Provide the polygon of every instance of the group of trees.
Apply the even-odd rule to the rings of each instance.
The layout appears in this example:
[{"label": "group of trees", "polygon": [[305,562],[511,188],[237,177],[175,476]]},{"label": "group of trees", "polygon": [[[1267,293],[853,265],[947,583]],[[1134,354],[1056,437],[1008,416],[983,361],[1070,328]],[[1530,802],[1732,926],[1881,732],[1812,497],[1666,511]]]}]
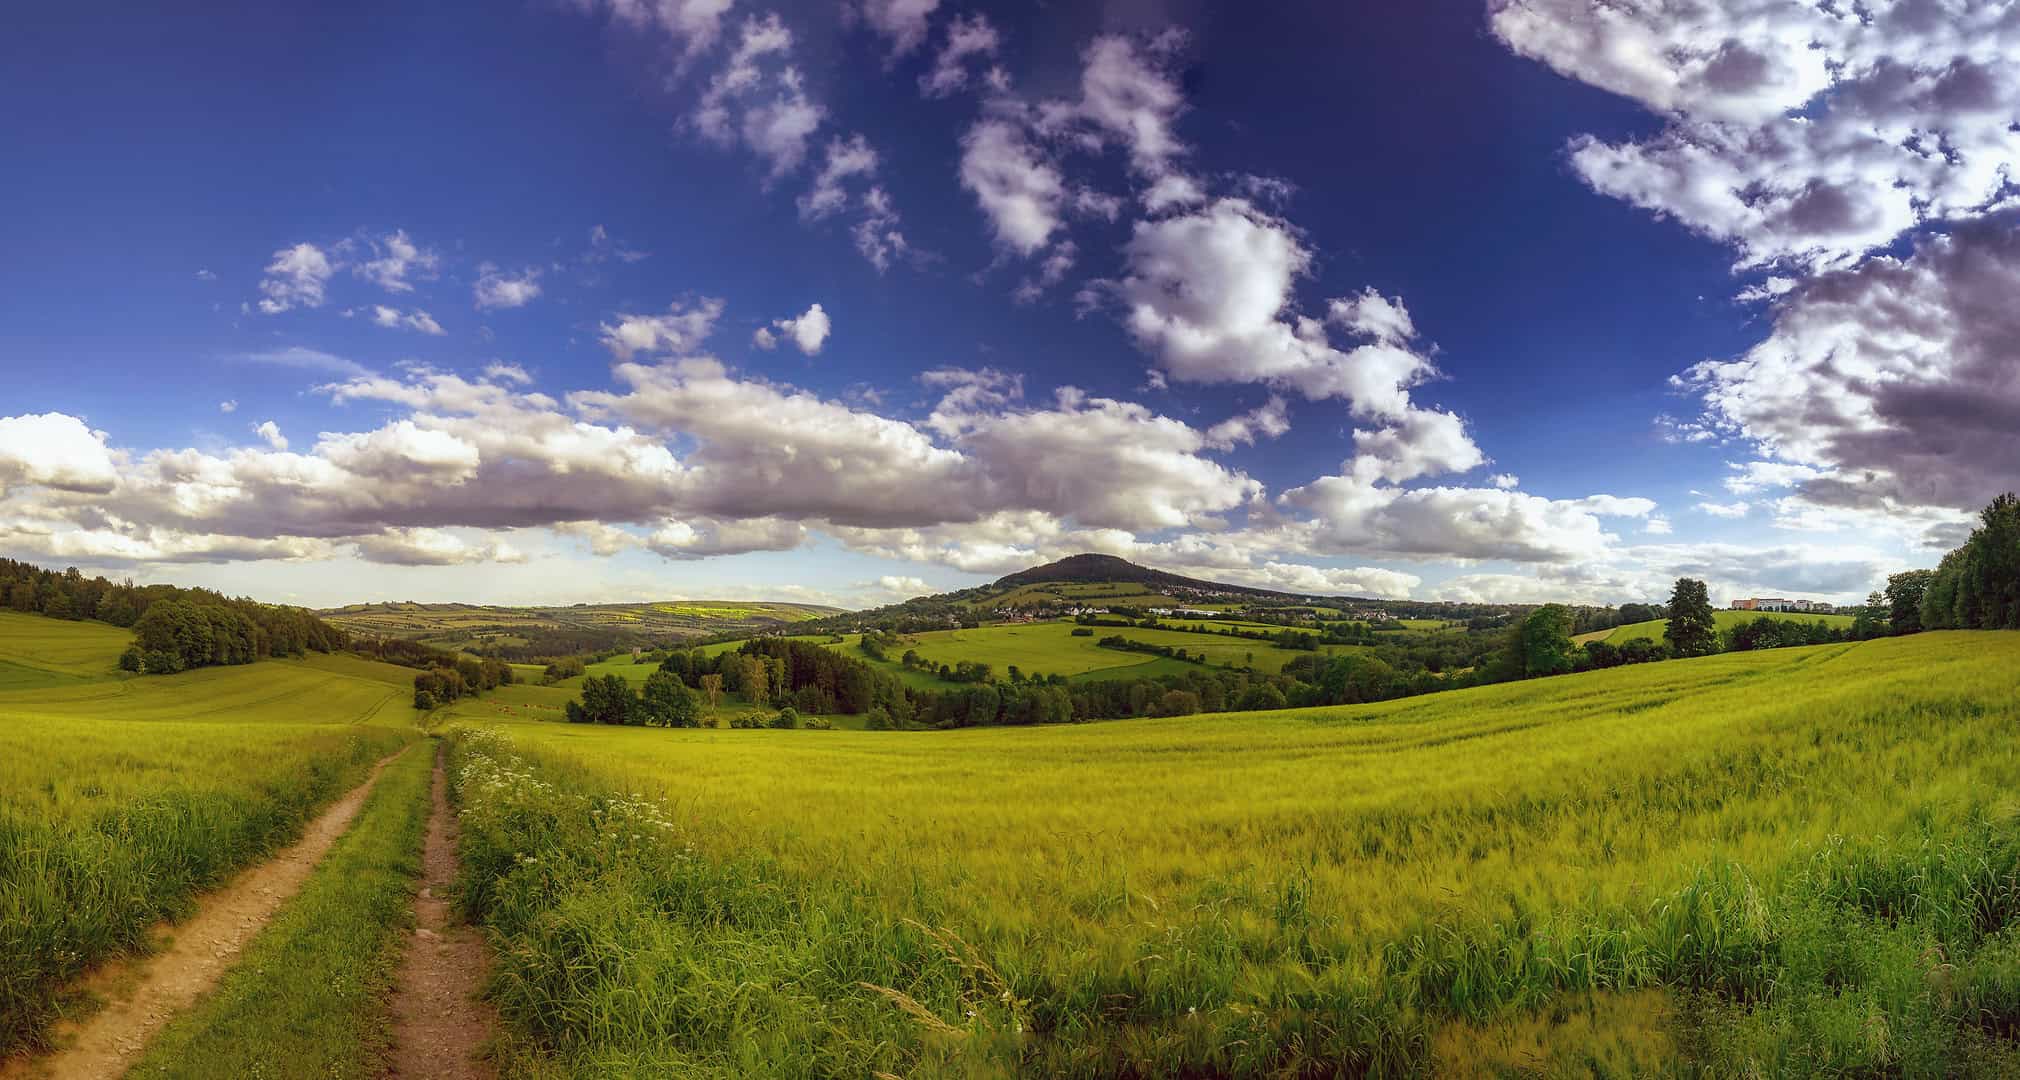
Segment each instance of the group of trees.
[{"label": "group of trees", "polygon": [[674,728],[701,727],[704,718],[700,695],[669,669],[662,667],[650,674],[639,689],[634,690],[630,682],[616,674],[586,678],[580,699],[566,704],[565,717],[570,723],[595,723]]},{"label": "group of trees", "polygon": [[414,678],[414,707],[424,711],[515,682],[515,673],[509,664],[495,658],[478,658],[465,655],[453,656],[442,654],[446,660],[433,664]]},{"label": "group of trees", "polygon": [[130,581],[115,583],[101,576],[87,578],[74,566],[59,573],[14,560],[0,559],[0,597],[11,610],[73,620],[94,620],[135,631],[135,643],[119,658],[122,669],[139,673],[168,674],[202,666],[247,663],[273,656],[298,656],[310,651],[330,652],[346,647],[347,636],[303,608],[265,604],[201,589],[161,585],[136,586]]}]

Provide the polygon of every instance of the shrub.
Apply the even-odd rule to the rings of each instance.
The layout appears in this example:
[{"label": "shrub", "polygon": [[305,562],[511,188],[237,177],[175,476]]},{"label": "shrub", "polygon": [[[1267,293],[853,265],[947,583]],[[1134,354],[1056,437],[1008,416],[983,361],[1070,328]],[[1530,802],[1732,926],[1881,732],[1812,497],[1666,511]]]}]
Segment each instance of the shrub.
[{"label": "shrub", "polygon": [[1093,636],[1094,632],[1091,627],[1085,626],[1077,626],[1070,632],[1071,636],[1080,637],[1089,637]]},{"label": "shrub", "polygon": [[800,713],[792,707],[785,707],[771,720],[769,726],[775,729],[796,729],[802,726],[802,719]]}]

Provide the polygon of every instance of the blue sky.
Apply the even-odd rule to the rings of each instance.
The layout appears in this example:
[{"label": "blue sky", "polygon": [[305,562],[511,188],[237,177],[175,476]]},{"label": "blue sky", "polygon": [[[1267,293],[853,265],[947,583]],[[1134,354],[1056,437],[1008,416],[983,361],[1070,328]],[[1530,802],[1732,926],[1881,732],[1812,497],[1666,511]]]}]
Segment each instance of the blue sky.
[{"label": "blue sky", "polygon": [[[0,116],[9,259],[0,264],[0,554],[322,604],[398,598],[512,602],[686,595],[800,597],[857,605],[972,583],[1075,550],[1106,550],[1186,573],[1288,588],[1430,598],[1617,602],[1658,598],[1680,573],[1711,579],[1716,599],[1762,592],[1854,600],[1888,571],[1932,563],[1973,508],[2012,483],[2013,337],[1979,296],[2007,272],[2015,20],[2001,3],[1935,25],[1885,4],[1863,23],[1793,2],[1766,19],[1714,2],[1685,23],[1653,4],[1442,0],[1392,12],[1141,2],[1040,7],[905,0],[775,6],[728,0],[589,0],[519,5],[266,5],[96,20],[45,9],[23,16],[1,48],[16,106]],[[1927,404],[1948,394],[1979,404],[1969,424]],[[1939,154],[1901,132],[1941,134]]]}]

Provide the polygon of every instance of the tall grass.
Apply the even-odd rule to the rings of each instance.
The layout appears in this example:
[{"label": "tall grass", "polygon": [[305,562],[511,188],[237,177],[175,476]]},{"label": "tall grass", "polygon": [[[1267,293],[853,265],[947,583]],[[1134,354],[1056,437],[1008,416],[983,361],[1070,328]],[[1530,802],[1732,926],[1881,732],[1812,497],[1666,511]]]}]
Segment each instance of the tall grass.
[{"label": "tall grass", "polygon": [[429,811],[432,760],[425,747],[411,747],[383,772],[352,826],[333,847],[300,892],[251,943],[235,967],[209,996],[164,1029],[129,1075],[138,1078],[377,1077],[384,1074],[389,1025],[385,997],[392,978],[420,864],[420,848]]},{"label": "tall grass", "polygon": [[[0,1054],[39,1040],[64,1007],[59,988],[110,955],[144,948],[148,927],[186,911],[195,894],[291,841],[316,809],[361,780],[369,766],[413,738],[399,689],[372,667],[327,659],[325,666],[277,661],[149,679],[105,679],[0,692]],[[113,639],[104,666],[108,671],[124,638]]]},{"label": "tall grass", "polygon": [[568,1070],[593,1075],[666,1068],[718,1075],[1400,1075],[1429,1068],[1442,1033],[1655,987],[1668,1002],[1674,1053],[1707,1068],[1910,1073],[1939,1058],[2003,1069],[2012,1028],[2015,788],[2020,768],[2010,742],[2020,687],[2020,635],[1957,634],[1676,662],[1352,708],[929,735],[588,731],[555,725],[505,725],[512,743],[464,735],[453,749],[466,824],[468,902],[502,943],[498,999],[523,1033]]}]

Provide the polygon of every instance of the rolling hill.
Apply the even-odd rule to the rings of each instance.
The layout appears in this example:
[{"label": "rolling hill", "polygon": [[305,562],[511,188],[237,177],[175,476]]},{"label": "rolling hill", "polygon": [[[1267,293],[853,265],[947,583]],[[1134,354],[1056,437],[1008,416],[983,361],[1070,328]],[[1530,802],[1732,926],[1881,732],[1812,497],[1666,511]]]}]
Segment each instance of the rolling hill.
[{"label": "rolling hill", "polygon": [[[1836,614],[1718,610],[1714,612],[1715,628],[1722,633],[1761,616],[1781,620],[1807,622],[1820,622],[1835,627],[1849,627],[1854,621],[1852,616]],[[1617,646],[1636,639],[1662,640],[1667,620],[1658,619],[1624,625],[1577,636],[1572,640],[1579,645],[1594,640]]]},{"label": "rolling hill", "polygon": [[324,619],[350,633],[413,640],[436,647],[507,656],[596,651],[609,648],[664,643],[672,639],[742,632],[754,633],[839,613],[841,609],[808,604],[711,600],[673,601],[540,607],[401,602],[355,604],[320,612]]}]

